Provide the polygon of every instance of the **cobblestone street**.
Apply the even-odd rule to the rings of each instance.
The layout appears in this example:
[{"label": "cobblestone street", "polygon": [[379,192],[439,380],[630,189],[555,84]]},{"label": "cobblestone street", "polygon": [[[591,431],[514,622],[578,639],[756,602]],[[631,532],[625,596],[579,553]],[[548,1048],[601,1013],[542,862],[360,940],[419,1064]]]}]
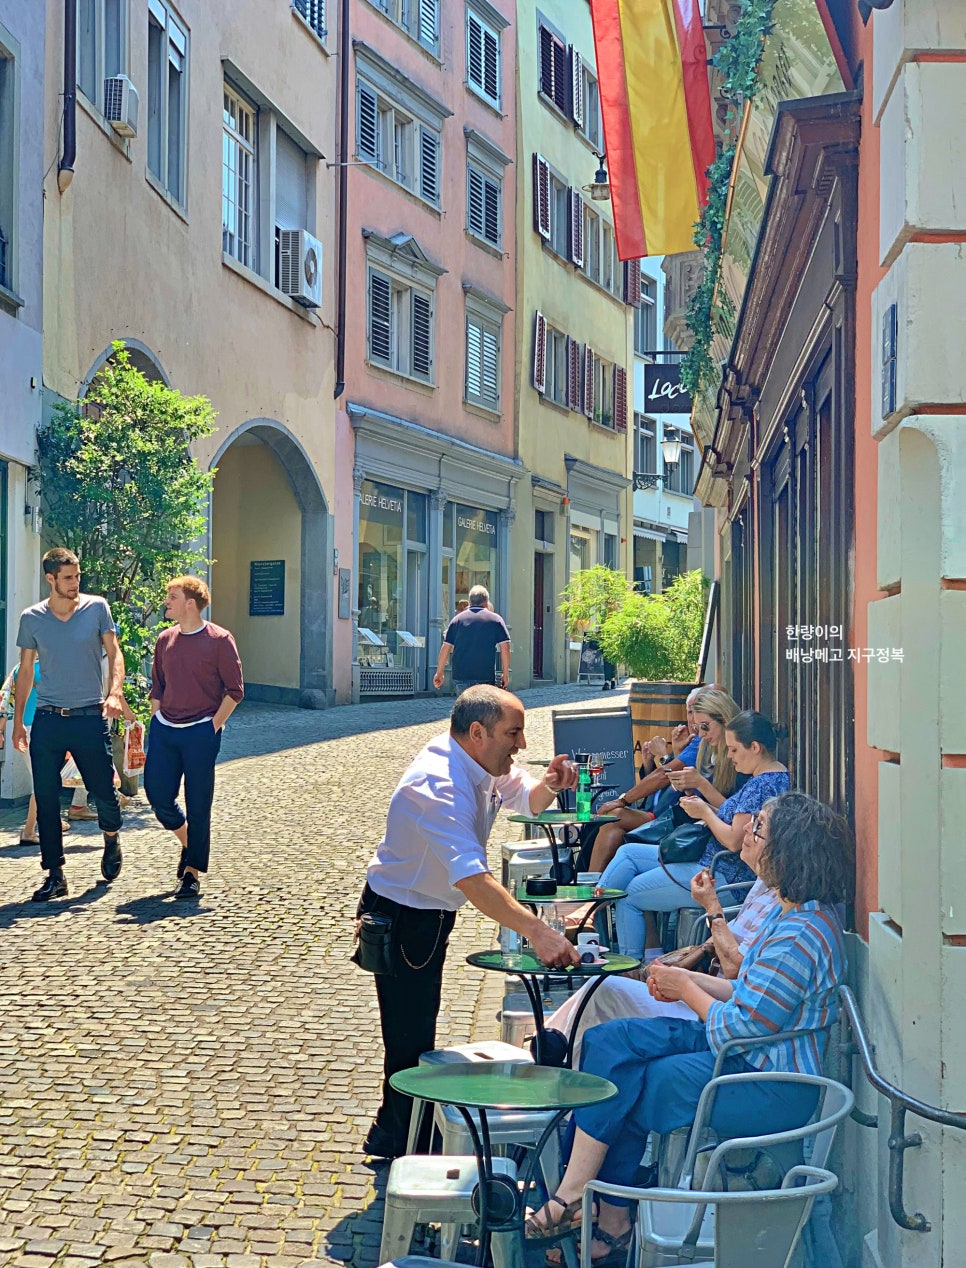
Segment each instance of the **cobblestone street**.
[{"label": "cobblestone street", "polygon": [[[125,816],[123,873],[110,888],[100,882],[98,824],[75,825],[66,838],[70,898],[44,907],[26,901],[40,879],[37,851],[17,844],[23,809],[3,812],[0,852],[0,1263],[29,1268],[88,1268],[98,1262],[155,1268],[282,1268],[335,1260],[364,1268],[377,1263],[384,1165],[365,1164],[357,1148],[378,1100],[382,1052],[372,983],[348,962],[354,904],[396,780],[420,745],[444,727],[451,701],[426,699],[313,712],[244,704],[228,727],[218,772],[212,869],[198,905],[176,904],[172,898],[177,845],[156,823],[142,798]],[[439,1035],[441,1043],[498,1036],[499,980],[465,966],[466,953],[494,943],[494,925],[464,908],[451,941]],[[550,707],[580,701],[604,706],[627,698],[573,686],[525,692],[532,755],[550,755]],[[490,845],[518,836],[514,826],[498,822]]]}]

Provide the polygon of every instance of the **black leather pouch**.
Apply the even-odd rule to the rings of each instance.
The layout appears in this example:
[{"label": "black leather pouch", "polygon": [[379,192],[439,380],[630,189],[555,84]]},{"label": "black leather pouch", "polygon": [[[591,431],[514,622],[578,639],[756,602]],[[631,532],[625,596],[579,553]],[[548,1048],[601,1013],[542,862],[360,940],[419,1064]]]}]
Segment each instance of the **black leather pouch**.
[{"label": "black leather pouch", "polygon": [[393,975],[395,971],[393,951],[393,934],[394,918],[376,910],[362,913],[357,922],[357,942],[355,950],[350,958],[356,964],[365,971],[375,974]]}]

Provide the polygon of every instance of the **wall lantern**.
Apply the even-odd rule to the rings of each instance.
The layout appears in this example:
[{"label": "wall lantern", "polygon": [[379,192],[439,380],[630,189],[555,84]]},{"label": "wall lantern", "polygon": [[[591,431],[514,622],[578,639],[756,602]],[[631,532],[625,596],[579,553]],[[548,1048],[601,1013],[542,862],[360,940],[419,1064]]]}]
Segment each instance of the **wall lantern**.
[{"label": "wall lantern", "polygon": [[610,201],[611,193],[608,175],[605,164],[605,154],[595,152],[599,164],[592,183],[583,186],[583,190],[591,195],[592,200],[599,201]]}]

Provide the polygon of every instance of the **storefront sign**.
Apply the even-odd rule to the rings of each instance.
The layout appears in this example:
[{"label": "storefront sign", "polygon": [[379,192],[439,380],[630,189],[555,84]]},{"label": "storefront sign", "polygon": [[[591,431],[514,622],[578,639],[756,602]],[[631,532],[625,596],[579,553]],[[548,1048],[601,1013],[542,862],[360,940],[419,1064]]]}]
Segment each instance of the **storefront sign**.
[{"label": "storefront sign", "polygon": [[285,615],[285,560],[274,560],[270,561],[250,561],[250,593],[249,616]]},{"label": "storefront sign", "polygon": [[477,518],[466,515],[458,515],[457,520],[457,524],[458,528],[478,533],[495,535],[496,531],[496,523],[490,520]]},{"label": "storefront sign", "polygon": [[360,506],[365,507],[376,508],[391,515],[402,516],[403,506],[401,498],[391,495],[384,491],[385,487],[366,481],[360,494]]},{"label": "storefront sign", "polygon": [[671,413],[691,415],[693,400],[690,394],[680,381],[680,364],[644,364],[644,392],[645,412],[650,415]]}]

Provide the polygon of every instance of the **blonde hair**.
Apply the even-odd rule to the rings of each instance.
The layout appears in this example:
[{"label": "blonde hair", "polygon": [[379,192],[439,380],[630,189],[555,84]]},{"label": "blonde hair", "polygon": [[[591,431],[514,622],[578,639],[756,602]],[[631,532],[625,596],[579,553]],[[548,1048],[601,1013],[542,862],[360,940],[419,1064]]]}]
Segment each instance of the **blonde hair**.
[{"label": "blonde hair", "polygon": [[691,705],[693,713],[704,713],[722,726],[721,740],[712,748],[707,738],[702,738],[696,761],[697,770],[702,771],[709,763],[712,751],[714,756],[714,766],[713,785],[717,791],[726,797],[732,792],[736,776],[733,764],[728,754],[724,731],[727,725],[740,711],[740,707],[728,693],[718,688],[704,688],[695,697]]},{"label": "blonde hair", "polygon": [[199,613],[210,604],[210,590],[203,580],[193,575],[184,575],[175,578],[167,583],[168,588],[180,588],[185,598],[194,600],[196,606]]}]

